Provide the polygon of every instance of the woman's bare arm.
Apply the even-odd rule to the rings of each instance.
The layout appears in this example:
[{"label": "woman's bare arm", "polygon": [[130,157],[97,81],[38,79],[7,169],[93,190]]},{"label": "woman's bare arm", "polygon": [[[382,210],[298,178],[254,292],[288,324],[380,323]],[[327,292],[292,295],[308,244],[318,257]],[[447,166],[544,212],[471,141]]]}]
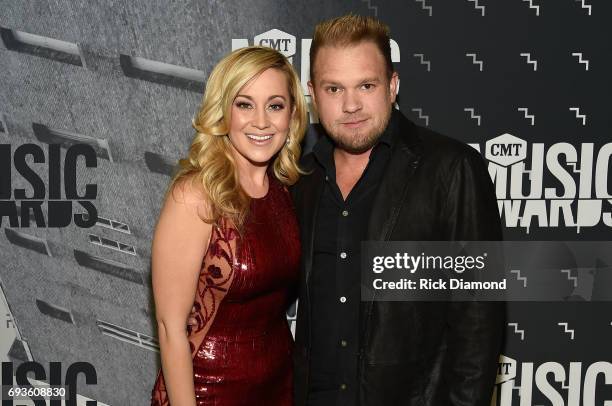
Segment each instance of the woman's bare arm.
[{"label": "woman's bare arm", "polygon": [[193,305],[203,258],[211,235],[212,226],[200,219],[208,215],[205,196],[189,182],[183,181],[176,184],[175,188],[168,195],[163,205],[155,231],[152,246],[152,281],[155,304],[163,374],[170,404],[175,405],[195,406],[195,394],[193,378],[193,361],[186,329],[188,316]]}]

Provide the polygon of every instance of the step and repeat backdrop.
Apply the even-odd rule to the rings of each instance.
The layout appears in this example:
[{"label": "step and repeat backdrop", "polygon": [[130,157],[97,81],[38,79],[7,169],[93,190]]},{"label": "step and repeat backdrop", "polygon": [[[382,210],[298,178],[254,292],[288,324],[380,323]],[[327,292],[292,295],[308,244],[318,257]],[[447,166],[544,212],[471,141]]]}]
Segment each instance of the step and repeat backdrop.
[{"label": "step and repeat backdrop", "polygon": [[[605,0],[516,0],[222,1],[62,1],[1,0],[0,5],[0,353],[3,385],[26,376],[38,384],[76,381],[79,401],[93,400],[105,405],[147,405],[160,362],[150,283],[150,243],[172,167],[186,152],[192,137],[191,118],[197,110],[209,72],[224,54],[239,47],[260,43],[277,49],[289,57],[300,75],[306,96],[312,31],[318,21],[351,12],[378,17],[391,27],[393,61],[401,79],[397,107],[416,123],[468,143],[481,152],[493,180],[507,241],[612,241],[612,116],[610,109],[612,58],[612,2]],[[602,286],[594,272],[589,286],[577,286],[570,272],[558,273],[574,290],[563,302],[509,302],[506,333],[492,405],[612,405],[612,319],[611,286]],[[313,113],[304,149],[308,151],[321,133]],[[593,258],[593,267],[605,268],[612,265]],[[294,328],[295,306],[286,315]]]}]

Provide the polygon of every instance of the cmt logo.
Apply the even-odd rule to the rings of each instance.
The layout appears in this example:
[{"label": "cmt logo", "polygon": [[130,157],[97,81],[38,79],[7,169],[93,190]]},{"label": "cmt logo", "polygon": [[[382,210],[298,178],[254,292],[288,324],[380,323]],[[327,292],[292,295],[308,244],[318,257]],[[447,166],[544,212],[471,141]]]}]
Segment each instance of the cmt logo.
[{"label": "cmt logo", "polygon": [[277,50],[282,53],[287,57],[291,57],[295,54],[296,48],[296,37],[277,29],[274,29],[258,35],[254,38],[254,42],[256,45],[267,46]]},{"label": "cmt logo", "polygon": [[[296,52],[296,38],[295,36],[278,29],[273,29],[255,36],[253,41],[253,45],[267,46],[277,50],[287,57],[291,61]],[[232,50],[233,50],[243,47],[249,46],[248,39],[232,39]]]},{"label": "cmt logo", "polygon": [[527,154],[527,142],[508,133],[505,133],[486,142],[485,158],[489,160],[505,167],[512,165],[525,159]]}]

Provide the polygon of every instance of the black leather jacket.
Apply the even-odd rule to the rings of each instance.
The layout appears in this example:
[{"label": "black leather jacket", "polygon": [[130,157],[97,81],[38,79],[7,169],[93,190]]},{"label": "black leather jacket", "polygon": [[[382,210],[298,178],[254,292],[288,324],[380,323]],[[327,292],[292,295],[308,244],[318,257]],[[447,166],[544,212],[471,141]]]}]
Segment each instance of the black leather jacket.
[{"label": "black leather jacket", "polygon": [[[491,399],[505,324],[505,305],[500,302],[361,302],[360,314],[359,406],[425,405],[430,406],[488,406]],[[478,152],[465,144],[416,125],[394,109],[390,122],[396,138],[395,145],[369,219],[368,236],[370,240],[472,240],[502,240],[502,233],[494,189],[483,160]],[[310,344],[311,340],[310,306],[309,278],[311,273],[315,221],[318,203],[324,184],[324,174],[310,153],[303,160],[303,167],[314,172],[301,178],[292,191],[301,229],[302,253],[295,349],[294,354],[295,406],[305,406],[308,386]]]}]

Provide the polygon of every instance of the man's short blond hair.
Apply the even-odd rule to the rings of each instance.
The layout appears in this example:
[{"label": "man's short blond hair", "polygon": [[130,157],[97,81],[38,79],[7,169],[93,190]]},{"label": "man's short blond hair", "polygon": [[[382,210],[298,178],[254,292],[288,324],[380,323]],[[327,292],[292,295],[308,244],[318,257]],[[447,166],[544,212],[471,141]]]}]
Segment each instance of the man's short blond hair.
[{"label": "man's short blond hair", "polygon": [[317,54],[321,47],[328,46],[340,47],[345,46],[355,45],[365,41],[370,41],[374,43],[380,51],[385,61],[388,77],[390,78],[393,72],[393,67],[391,59],[390,34],[389,27],[381,21],[376,18],[369,16],[362,16],[350,14],[320,22],[316,25],[310,51],[310,77],[314,83],[315,74],[314,67]]}]

